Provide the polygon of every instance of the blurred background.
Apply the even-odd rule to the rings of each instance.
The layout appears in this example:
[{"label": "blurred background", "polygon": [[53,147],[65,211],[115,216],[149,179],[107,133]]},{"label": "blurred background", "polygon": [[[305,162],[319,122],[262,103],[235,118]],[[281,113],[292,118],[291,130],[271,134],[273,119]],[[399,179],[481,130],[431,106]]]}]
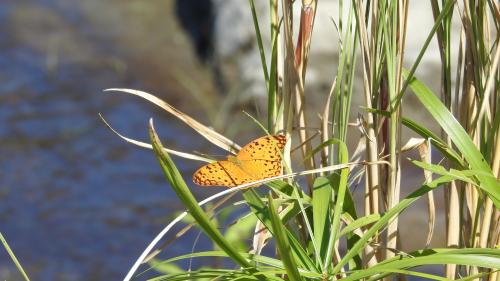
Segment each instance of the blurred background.
[{"label": "blurred background", "polygon": [[[199,117],[199,106],[186,96],[187,90],[175,79],[188,72],[190,81],[208,96],[215,93],[209,68],[197,58],[196,51],[177,20],[174,1],[131,1],[1,0],[0,8],[0,229],[32,280],[120,280],[147,244],[182,207],[168,187],[152,153],[125,143],[110,132],[97,116],[100,111],[115,128],[134,138],[147,140],[147,120],[154,116],[166,145],[175,149],[191,151],[207,144],[195,141],[191,131],[144,101],[130,96],[104,94],[102,90],[111,87],[125,87],[146,90]],[[0,250],[0,280],[21,280],[20,276],[2,246]],[[179,167],[190,174],[198,164],[179,161]]]},{"label": "blurred background", "polygon": [[[201,121],[244,143],[257,131],[255,124],[240,111],[244,110],[263,116],[256,106],[263,103],[264,84],[247,1],[202,0],[166,1],[154,0],[146,1],[94,0],[78,1],[56,0],[1,0],[0,9],[0,229],[32,280],[121,280],[148,242],[183,208],[168,187],[152,153],[125,143],[110,132],[98,117],[99,111],[119,131],[132,138],[147,141],[147,120],[153,116],[165,146],[183,151],[201,151],[217,155],[222,154],[181,123],[144,101],[132,96],[103,93],[103,89],[115,87],[139,89],[154,94]],[[321,7],[312,47],[311,66],[320,61],[308,71],[308,90],[316,94],[311,99],[311,106],[322,104],[336,71],[336,50],[339,44],[329,16],[338,15],[334,9]],[[20,280],[21,276],[2,247],[0,251],[0,280]],[[422,78],[430,79],[433,87],[439,89],[438,73],[436,52],[424,58]],[[194,234],[189,233],[182,241],[169,247],[168,257],[191,251]],[[176,162],[187,180],[199,164],[176,158]],[[423,39],[411,36],[407,43],[415,52],[408,51],[409,62],[417,55]],[[262,12],[262,29],[267,31],[267,1],[257,1],[257,10]],[[426,230],[426,218],[415,217],[412,226]],[[432,26],[432,20],[419,22],[423,37]],[[197,196],[204,197],[214,191],[193,187]],[[404,179],[419,182],[421,175],[413,175]],[[414,119],[425,120],[421,113],[415,113]],[[422,245],[425,235],[413,241]],[[336,1],[325,1],[326,5],[337,6]],[[422,9],[427,17],[431,18],[430,10]],[[357,104],[353,109],[362,113]],[[418,10],[412,16],[419,18]]]}]

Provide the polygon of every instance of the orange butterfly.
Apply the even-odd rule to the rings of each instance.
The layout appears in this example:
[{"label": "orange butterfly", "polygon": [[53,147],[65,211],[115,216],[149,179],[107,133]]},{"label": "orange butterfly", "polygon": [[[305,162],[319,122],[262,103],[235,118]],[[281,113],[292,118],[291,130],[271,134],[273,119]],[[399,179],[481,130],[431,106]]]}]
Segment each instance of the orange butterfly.
[{"label": "orange butterfly", "polygon": [[281,160],[281,154],[286,142],[286,136],[282,135],[260,137],[246,145],[238,152],[236,156],[228,156],[228,160],[217,161],[201,167],[193,174],[193,183],[203,186],[221,186],[234,187],[243,184],[275,176],[280,175],[282,167]]}]

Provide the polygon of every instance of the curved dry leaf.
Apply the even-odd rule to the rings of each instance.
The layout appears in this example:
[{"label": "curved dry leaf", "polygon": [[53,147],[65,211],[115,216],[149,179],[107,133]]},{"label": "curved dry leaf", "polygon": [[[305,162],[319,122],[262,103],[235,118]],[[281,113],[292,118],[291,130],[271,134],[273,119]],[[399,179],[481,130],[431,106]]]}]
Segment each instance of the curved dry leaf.
[{"label": "curved dry leaf", "polygon": [[[103,122],[108,128],[110,130],[115,134],[122,139],[127,142],[143,148],[152,149],[152,145],[148,143],[139,141],[126,137],[113,128],[107,121],[100,112],[99,116]],[[213,162],[213,160],[193,154],[189,153],[182,152],[165,148],[164,149],[167,153],[188,159],[201,161],[206,162]]]},{"label": "curved dry leaf", "polygon": [[241,147],[229,139],[213,130],[213,129],[200,123],[193,118],[186,114],[178,110],[166,102],[160,99],[155,96],[145,92],[137,90],[122,88],[112,88],[104,90],[106,92],[113,92],[126,93],[134,95],[141,97],[158,106],[170,113],[185,123],[209,141],[215,145],[227,151],[232,153],[236,153]]}]

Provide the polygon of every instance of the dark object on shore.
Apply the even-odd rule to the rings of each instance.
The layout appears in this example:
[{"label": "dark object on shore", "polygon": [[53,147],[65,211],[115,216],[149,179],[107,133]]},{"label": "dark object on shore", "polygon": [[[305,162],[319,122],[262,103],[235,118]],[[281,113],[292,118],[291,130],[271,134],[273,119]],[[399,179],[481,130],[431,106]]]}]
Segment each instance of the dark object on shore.
[{"label": "dark object on shore", "polygon": [[212,1],[208,0],[176,0],[175,7],[176,14],[181,25],[189,36],[192,41],[198,56],[205,63],[210,61],[213,55],[213,43],[214,21],[215,14]]}]

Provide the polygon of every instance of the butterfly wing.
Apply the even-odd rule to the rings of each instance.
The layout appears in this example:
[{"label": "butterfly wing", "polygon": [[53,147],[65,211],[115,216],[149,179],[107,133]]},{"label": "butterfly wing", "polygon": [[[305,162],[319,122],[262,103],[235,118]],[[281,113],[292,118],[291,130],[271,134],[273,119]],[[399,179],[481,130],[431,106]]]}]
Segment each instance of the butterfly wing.
[{"label": "butterfly wing", "polygon": [[242,170],[243,170],[248,174],[252,176],[255,180],[259,180],[280,175],[282,166],[281,161],[272,161],[266,160],[255,159],[251,160],[245,160],[239,162]]},{"label": "butterfly wing", "polygon": [[244,146],[238,153],[236,157],[238,164],[242,170],[256,179],[262,179],[279,175],[282,167],[281,160],[282,151],[286,143],[286,137],[283,135],[275,135],[273,136],[265,136],[257,139]]},{"label": "butterfly wing", "polygon": [[244,146],[238,153],[236,157],[228,160],[214,162],[201,167],[193,175],[193,183],[203,186],[221,186],[234,187],[246,183],[278,175],[281,173],[281,153],[286,143],[286,137],[283,135],[275,135],[273,136],[265,136],[257,139]]},{"label": "butterfly wing", "polygon": [[203,186],[222,186],[233,187],[249,182],[257,180],[251,176],[247,172],[242,170],[236,163],[229,161],[217,161],[203,166],[196,171],[193,175],[193,183]]},{"label": "butterfly wing", "polygon": [[272,161],[281,161],[281,153],[285,146],[287,140],[285,135],[273,135],[271,136],[267,136],[261,137],[251,142],[243,147],[238,153],[236,157],[239,161],[250,160],[256,160],[256,159]]}]

